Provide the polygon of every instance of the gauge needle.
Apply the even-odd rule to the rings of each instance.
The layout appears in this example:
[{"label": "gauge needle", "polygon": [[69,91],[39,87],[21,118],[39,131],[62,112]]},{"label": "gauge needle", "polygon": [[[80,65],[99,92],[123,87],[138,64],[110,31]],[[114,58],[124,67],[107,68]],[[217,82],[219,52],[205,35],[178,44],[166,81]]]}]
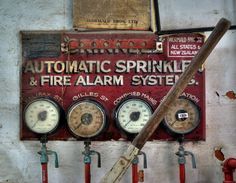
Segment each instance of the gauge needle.
[{"label": "gauge needle", "polygon": [[139,111],[137,112],[132,112],[130,115],[130,120],[123,126],[125,127],[132,121],[137,121],[138,120],[140,116],[140,112]]},{"label": "gauge needle", "polygon": [[133,120],[129,120],[124,126],[125,127]]},{"label": "gauge needle", "polygon": [[82,122],[78,124],[74,129],[75,130],[77,130],[82,124]]},{"label": "gauge needle", "polygon": [[179,120],[175,120],[174,122],[169,125],[172,126]]},{"label": "gauge needle", "polygon": [[39,121],[38,119],[32,126],[31,128],[34,128],[35,126]]}]

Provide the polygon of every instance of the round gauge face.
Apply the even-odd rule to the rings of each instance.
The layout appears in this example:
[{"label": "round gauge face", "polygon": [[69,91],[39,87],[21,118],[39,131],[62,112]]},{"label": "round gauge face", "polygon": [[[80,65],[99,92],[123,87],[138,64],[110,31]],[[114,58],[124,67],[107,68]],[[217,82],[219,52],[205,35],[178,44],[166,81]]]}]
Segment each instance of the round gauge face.
[{"label": "round gauge face", "polygon": [[152,109],[148,103],[140,99],[136,99],[135,98],[131,99],[128,99],[122,103],[120,105],[117,109],[116,112],[115,119],[117,123],[118,126],[122,128],[121,129],[128,133],[133,134],[139,133],[148,121],[152,114]]},{"label": "round gauge face", "polygon": [[80,137],[88,138],[96,136],[100,134],[105,127],[106,117],[104,109],[97,102],[91,101],[82,101],[73,105],[69,110],[67,117],[67,122],[69,127],[73,134]]},{"label": "round gauge face", "polygon": [[39,134],[46,134],[51,132],[55,130],[59,123],[60,117],[60,111],[59,107],[56,103],[49,99],[43,98],[38,98],[29,103],[26,107],[24,113],[24,120],[28,128],[32,131]]},{"label": "round gauge face", "polygon": [[192,132],[199,124],[200,122],[200,113],[198,107],[198,106],[191,101],[187,99],[183,98],[179,98],[171,105],[169,110],[167,114],[164,119],[165,119],[165,124],[169,130],[177,134],[184,134]]}]

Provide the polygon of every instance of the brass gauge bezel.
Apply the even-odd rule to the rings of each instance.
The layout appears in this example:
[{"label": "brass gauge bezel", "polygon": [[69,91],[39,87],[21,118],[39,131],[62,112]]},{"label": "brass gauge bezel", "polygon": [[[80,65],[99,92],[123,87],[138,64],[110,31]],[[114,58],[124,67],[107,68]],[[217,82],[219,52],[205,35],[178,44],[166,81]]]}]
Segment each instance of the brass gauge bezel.
[{"label": "brass gauge bezel", "polygon": [[[98,136],[106,129],[107,125],[107,117],[106,112],[103,106],[98,102],[94,100],[90,99],[84,99],[86,100],[81,100],[74,103],[69,107],[67,114],[67,125],[70,131],[75,137],[80,138],[93,138]],[[91,105],[94,105],[98,111],[99,111],[102,118],[101,125],[97,131],[91,134],[87,135],[82,134],[78,132],[76,132],[72,124],[71,123],[71,118],[70,120],[72,113],[80,105],[85,104],[83,103],[87,103]],[[90,124],[83,124],[83,122],[80,122],[79,126],[82,125],[92,125]],[[87,113],[87,117],[91,117],[91,114],[89,113]],[[83,114],[82,113],[81,117],[82,119],[82,117],[85,113]],[[96,122],[92,121],[91,123],[95,123]],[[93,120],[95,119],[91,119]],[[85,126],[84,127],[85,129]]]},{"label": "brass gauge bezel", "polygon": [[[175,102],[171,104],[169,109],[167,113],[164,118],[163,123],[165,127],[171,134],[182,135],[188,134],[192,132],[200,125],[201,117],[201,111],[199,107],[196,103],[189,99],[185,97],[179,97]],[[181,100],[185,102],[190,106],[186,106],[186,105],[183,107],[178,109],[176,106],[177,104],[175,104]],[[184,126],[188,128],[185,130],[180,130],[181,126],[181,122],[183,126],[183,124],[186,123]],[[190,107],[191,112],[187,111],[186,107]],[[171,114],[171,118],[175,118],[173,122],[173,119],[172,122],[169,119]],[[188,127],[188,125],[192,124],[192,127]],[[176,128],[178,127],[173,127],[173,125],[178,126],[180,127]],[[192,120],[193,120],[193,122],[189,121]],[[173,112],[171,111],[172,109],[173,111]],[[170,121],[171,122],[171,126],[170,123]]]},{"label": "brass gauge bezel", "polygon": [[[152,115],[153,113],[153,109],[149,103],[143,99],[135,97],[128,97],[121,101],[117,107],[116,108],[114,114],[114,119],[119,130],[128,135],[134,135],[138,134],[141,130],[142,128],[141,128],[138,130],[134,130],[133,132],[125,127],[120,123],[122,123],[119,118],[119,116],[123,107],[128,103],[133,101],[137,101],[142,103],[146,108],[147,109],[149,110],[150,114],[149,119],[146,120],[145,123],[144,122],[142,123],[143,127],[148,121]],[[129,119],[131,115],[132,114],[129,114]],[[126,124],[129,123],[129,121],[127,122],[126,120]],[[143,118],[143,113],[142,116]],[[132,121],[131,118],[130,120]],[[131,122],[130,124],[132,124]],[[124,125],[126,126],[128,125]]]},{"label": "brass gauge bezel", "polygon": [[[47,97],[38,97],[29,102],[26,106],[23,111],[23,117],[24,123],[29,130],[34,133],[42,135],[50,134],[54,132],[55,132],[58,127],[60,123],[61,115],[61,108],[59,104],[52,99]],[[40,130],[35,130],[34,128],[37,122],[33,122],[35,123],[32,128],[32,126],[30,126],[30,122],[28,120],[26,116],[28,111],[33,104],[40,102],[41,101],[46,102],[51,105],[51,106],[55,108],[48,111],[46,112],[55,112],[57,117],[56,121],[54,123],[56,124],[53,127],[46,131],[42,132],[38,131]],[[39,113],[37,117],[38,119],[39,117]],[[48,123],[50,122],[49,120]],[[53,110],[55,111],[52,111]]]}]

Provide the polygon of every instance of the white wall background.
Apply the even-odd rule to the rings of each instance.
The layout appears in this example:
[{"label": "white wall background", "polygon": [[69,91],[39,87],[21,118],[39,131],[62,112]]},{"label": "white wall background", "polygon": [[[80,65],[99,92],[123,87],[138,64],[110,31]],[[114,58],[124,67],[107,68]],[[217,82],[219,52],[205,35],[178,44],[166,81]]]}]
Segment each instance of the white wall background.
[{"label": "white wall background", "polygon": [[202,1],[190,0],[158,0],[159,4],[161,24],[162,30],[191,28],[208,27],[213,27],[218,20],[222,17],[229,18],[235,26],[236,22],[236,0],[206,0]]},{"label": "white wall background", "polygon": [[[19,141],[19,77],[21,58],[21,47],[19,35],[19,30],[43,30],[72,29],[72,0],[0,0],[0,183],[36,183],[41,181],[41,174],[39,156],[37,153],[40,149],[40,142],[25,142]],[[197,169],[192,170],[189,158],[187,165],[187,182],[192,183],[221,183],[223,178],[220,163],[214,158],[213,151],[215,146],[222,146],[226,157],[236,157],[236,100],[231,100],[224,96],[227,91],[232,90],[236,91],[236,30],[232,30],[227,33],[209,58],[206,65],[206,80],[207,138],[205,142],[192,143],[190,142],[186,143],[185,148],[191,151],[196,155],[197,163]],[[172,142],[150,142],[145,145],[144,150],[148,156],[148,168],[145,172],[146,183],[178,183],[178,169],[177,158],[174,154],[177,150],[179,144]],[[58,152],[60,159],[60,168],[56,170],[53,166],[53,159],[50,157],[49,172],[49,181],[52,183],[83,183],[83,157],[81,153],[83,150],[83,142],[48,142],[49,148]],[[121,155],[128,145],[123,142],[101,142],[92,144],[92,148],[98,150],[102,155],[102,168],[98,170],[95,164],[92,168],[92,182],[99,182],[100,178],[108,171],[116,160],[117,156]],[[167,28],[172,26],[168,12],[168,5],[166,4],[167,9],[164,13],[163,21]],[[207,19],[214,15],[199,13],[200,25],[205,26]],[[219,13],[224,14],[229,12],[224,11],[224,6],[216,6]],[[122,182],[126,183],[130,182],[130,171],[125,176]],[[210,8],[215,3],[220,3],[220,1],[215,2],[212,0],[204,5]],[[184,4],[185,9],[195,9],[190,4]],[[178,12],[175,16],[179,19],[183,18],[183,14]],[[235,22],[235,8],[232,16]],[[180,21],[178,24],[184,25],[185,21]],[[220,98],[215,94],[216,90],[220,94]],[[177,2],[173,0],[165,3]]]}]

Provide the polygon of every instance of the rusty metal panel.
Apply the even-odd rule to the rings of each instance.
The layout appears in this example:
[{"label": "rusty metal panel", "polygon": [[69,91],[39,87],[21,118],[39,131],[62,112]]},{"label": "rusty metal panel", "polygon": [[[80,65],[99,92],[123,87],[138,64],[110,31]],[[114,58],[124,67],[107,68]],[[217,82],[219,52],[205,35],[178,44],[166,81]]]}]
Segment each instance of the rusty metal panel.
[{"label": "rusty metal panel", "polygon": [[149,30],[151,26],[151,0],[88,0],[74,0],[73,13],[74,28],[81,28],[104,29],[122,29],[143,30]]},{"label": "rusty metal panel", "polygon": [[[28,129],[25,123],[22,115],[27,104],[34,99],[38,97],[49,97],[56,101],[61,107],[64,115],[67,113],[71,105],[76,102],[87,99],[92,99],[100,103],[104,108],[106,112],[108,125],[105,131],[93,139],[98,141],[126,139],[124,140],[132,140],[135,136],[123,133],[116,124],[114,117],[114,111],[125,98],[130,97],[137,97],[149,103],[152,108],[155,109],[171,87],[178,79],[180,75],[200,48],[204,41],[204,36],[200,34],[183,34],[169,35],[160,37],[150,32],[141,33],[132,31],[133,33],[78,32],[63,32],[57,34],[62,38],[58,46],[61,48],[59,56],[51,57],[46,56],[34,58],[23,56],[21,79],[21,140],[33,140],[39,137]],[[204,71],[199,71],[191,81],[189,85],[182,94],[182,96],[194,101],[201,110],[201,123],[192,133],[184,135],[186,140],[205,140],[205,75]],[[51,140],[70,140],[75,138],[68,129],[66,117],[62,117],[57,130],[48,138]],[[164,126],[160,126],[149,140],[175,140],[166,130]],[[46,37],[56,32],[42,33],[28,32],[27,36],[31,35],[42,37]],[[76,138],[80,141],[84,138]],[[27,47],[23,47],[23,52]],[[26,40],[23,35],[22,39]],[[55,78],[60,79],[56,81]]]}]

